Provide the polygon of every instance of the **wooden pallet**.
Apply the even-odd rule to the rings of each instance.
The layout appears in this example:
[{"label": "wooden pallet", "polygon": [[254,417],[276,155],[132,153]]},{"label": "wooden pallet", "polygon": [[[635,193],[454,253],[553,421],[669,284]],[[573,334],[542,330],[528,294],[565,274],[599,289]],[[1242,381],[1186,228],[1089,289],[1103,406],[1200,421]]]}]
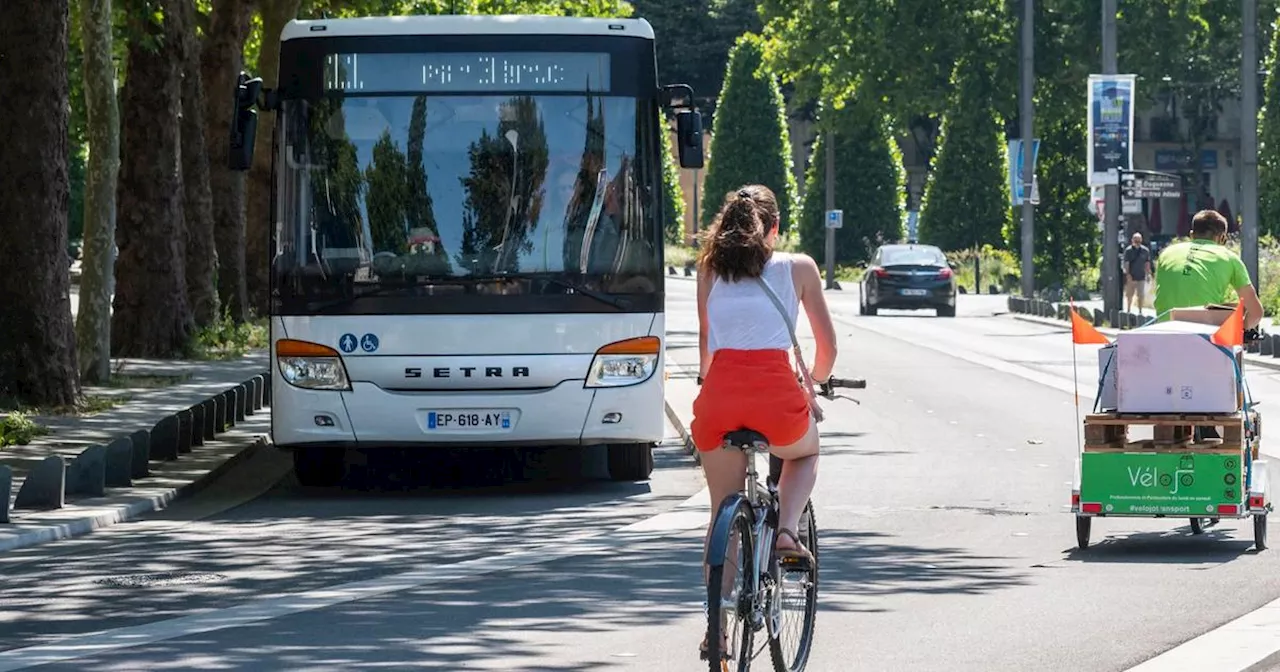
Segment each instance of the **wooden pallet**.
[{"label": "wooden pallet", "polygon": [[[1090,414],[1084,418],[1085,450],[1121,451],[1136,450],[1215,451],[1219,450],[1240,451],[1246,444],[1250,444],[1255,459],[1259,451],[1261,435],[1261,416],[1256,410],[1250,412],[1253,422],[1253,431],[1245,426],[1246,415],[1240,412],[1225,414],[1130,414],[1110,413]],[[1135,426],[1153,426],[1153,438],[1148,440],[1130,441],[1129,428]],[[1197,427],[1215,427],[1221,438],[1193,442],[1193,430]]]},{"label": "wooden pallet", "polygon": [[1149,452],[1190,453],[1220,453],[1239,454],[1243,452],[1243,446],[1239,444],[1229,444],[1215,440],[1199,442],[1184,441],[1179,443],[1163,442],[1152,440],[1140,440],[1136,441],[1118,441],[1110,443],[1088,444],[1084,446],[1085,452]]}]

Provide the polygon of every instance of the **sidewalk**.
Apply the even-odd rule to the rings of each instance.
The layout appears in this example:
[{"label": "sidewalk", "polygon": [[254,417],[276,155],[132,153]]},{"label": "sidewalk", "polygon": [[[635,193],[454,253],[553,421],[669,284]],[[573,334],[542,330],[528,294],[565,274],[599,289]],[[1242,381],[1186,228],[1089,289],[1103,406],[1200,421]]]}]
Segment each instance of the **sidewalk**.
[{"label": "sidewalk", "polygon": [[0,551],[86,534],[96,528],[122,522],[160,508],[178,496],[197,490],[239,459],[245,458],[264,445],[269,428],[268,355],[264,350],[230,361],[113,360],[112,369],[119,382],[111,387],[86,387],[83,394],[96,405],[118,404],[93,414],[28,417],[50,431],[25,445],[0,446]]}]

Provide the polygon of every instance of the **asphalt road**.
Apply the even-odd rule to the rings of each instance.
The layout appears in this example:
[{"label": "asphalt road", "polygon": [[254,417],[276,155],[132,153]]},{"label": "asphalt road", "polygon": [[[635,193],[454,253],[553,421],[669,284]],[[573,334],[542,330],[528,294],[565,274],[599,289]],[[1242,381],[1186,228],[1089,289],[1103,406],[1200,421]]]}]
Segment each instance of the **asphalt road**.
[{"label": "asphalt road", "polygon": [[[279,456],[265,452],[206,492],[146,521],[118,526],[89,537],[0,556],[0,671],[47,661],[49,670],[261,669],[701,670],[695,651],[702,632],[698,559],[707,510],[699,472],[679,448],[668,445],[651,482],[628,485],[585,479],[442,488],[457,463],[427,463],[399,475],[373,474],[374,490],[302,491]],[[1001,317],[1003,297],[962,297],[956,319],[887,311],[878,317],[858,317],[855,291],[831,293],[843,349],[836,375],[867,377],[870,386],[851,401],[825,402],[824,455],[815,499],[823,554],[818,635],[811,670],[1123,670],[1280,596],[1276,550],[1254,554],[1249,530],[1229,521],[1194,539],[1179,520],[1097,521],[1092,550],[1075,551],[1073,518],[1065,512],[1077,443],[1072,398],[1071,343],[1062,330]],[[679,373],[696,363],[692,282],[675,278],[668,283],[669,356]],[[1279,374],[1252,372],[1255,397],[1280,399]],[[1077,354],[1088,378],[1097,356],[1083,346]]]}]

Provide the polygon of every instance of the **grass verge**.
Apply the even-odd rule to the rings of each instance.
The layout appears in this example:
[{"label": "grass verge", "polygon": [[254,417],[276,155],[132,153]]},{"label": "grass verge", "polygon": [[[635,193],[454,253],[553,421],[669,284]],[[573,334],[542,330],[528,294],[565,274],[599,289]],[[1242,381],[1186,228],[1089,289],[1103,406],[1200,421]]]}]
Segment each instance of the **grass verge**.
[{"label": "grass verge", "polygon": [[12,445],[27,445],[35,438],[49,433],[49,429],[31,420],[26,413],[19,411],[12,411],[0,420],[0,447]]},{"label": "grass verge", "polygon": [[200,330],[192,340],[190,358],[207,361],[236,359],[255,349],[266,348],[270,342],[267,318],[258,318],[242,323],[236,323],[225,314],[212,324]]}]

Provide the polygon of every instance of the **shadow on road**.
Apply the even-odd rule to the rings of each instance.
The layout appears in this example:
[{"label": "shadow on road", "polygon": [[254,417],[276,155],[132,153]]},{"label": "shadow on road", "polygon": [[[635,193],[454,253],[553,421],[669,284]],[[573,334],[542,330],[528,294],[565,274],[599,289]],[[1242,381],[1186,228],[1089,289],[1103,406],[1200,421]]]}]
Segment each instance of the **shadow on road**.
[{"label": "shadow on road", "polygon": [[[1121,564],[1131,563],[1182,564],[1221,564],[1259,552],[1254,549],[1251,521],[1224,521],[1209,527],[1200,535],[1193,535],[1187,522],[1183,521],[1171,530],[1127,533],[1122,536],[1110,536],[1092,543],[1087,549],[1072,547],[1064,552],[1064,560],[1070,562]],[[1093,532],[1095,538],[1100,534],[1098,521],[1094,521]]]}]

